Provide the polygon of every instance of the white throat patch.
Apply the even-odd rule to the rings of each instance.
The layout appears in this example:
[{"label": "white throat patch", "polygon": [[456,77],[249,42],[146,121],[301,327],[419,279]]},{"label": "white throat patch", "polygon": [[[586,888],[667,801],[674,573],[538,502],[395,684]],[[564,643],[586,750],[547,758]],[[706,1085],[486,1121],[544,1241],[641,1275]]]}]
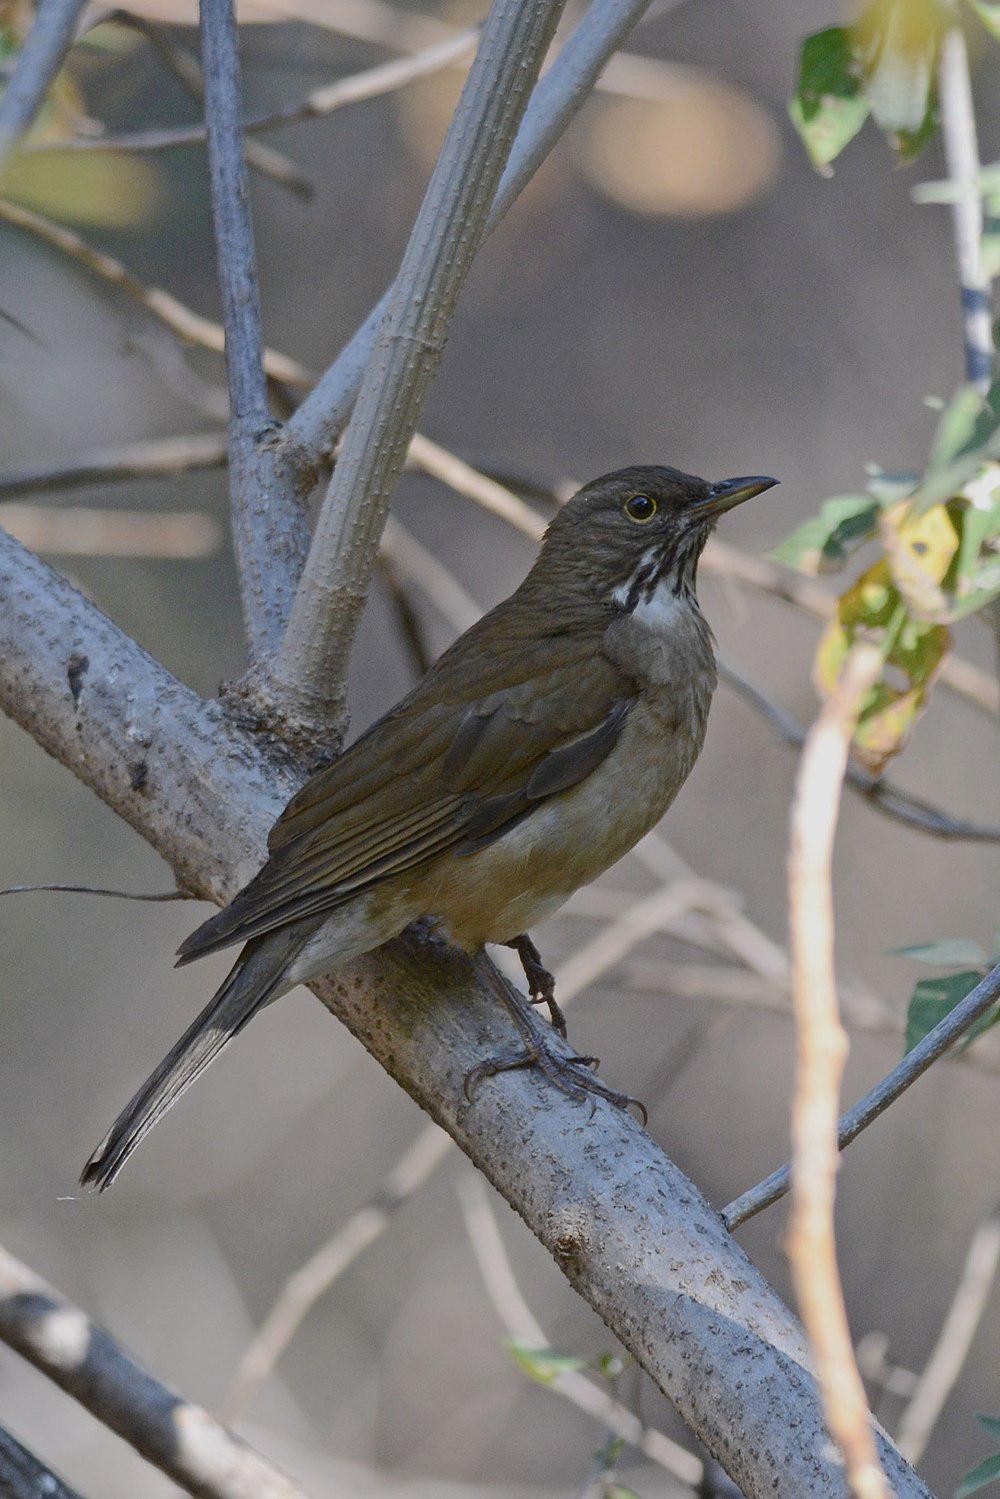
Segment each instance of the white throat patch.
[{"label": "white throat patch", "polygon": [[656,634],[668,634],[677,624],[679,617],[689,612],[691,606],[689,601],[675,592],[672,579],[665,579],[658,584],[650,597],[642,599],[632,612],[632,620]]}]

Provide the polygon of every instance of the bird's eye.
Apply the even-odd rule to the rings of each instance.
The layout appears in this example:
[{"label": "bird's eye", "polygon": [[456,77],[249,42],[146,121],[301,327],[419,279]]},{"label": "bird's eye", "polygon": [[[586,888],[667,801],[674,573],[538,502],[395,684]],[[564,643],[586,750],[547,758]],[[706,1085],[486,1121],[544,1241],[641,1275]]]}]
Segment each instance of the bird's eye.
[{"label": "bird's eye", "polygon": [[658,508],[657,501],[647,495],[637,494],[626,500],[623,507],[626,515],[633,521],[639,523],[645,523],[652,519]]}]

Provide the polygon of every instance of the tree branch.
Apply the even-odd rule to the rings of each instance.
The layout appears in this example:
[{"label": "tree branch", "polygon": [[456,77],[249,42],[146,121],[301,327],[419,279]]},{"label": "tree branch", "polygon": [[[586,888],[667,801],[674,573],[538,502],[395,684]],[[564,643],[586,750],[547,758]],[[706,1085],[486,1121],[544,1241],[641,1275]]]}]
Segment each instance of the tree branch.
[{"label": "tree branch", "polygon": [[[464,1101],[463,1078],[485,1051],[512,1046],[515,1036],[495,997],[496,969],[410,934],[315,987],[324,1002],[483,1170],[551,1252],[565,1275],[608,1323],[751,1499],[795,1499],[840,1493],[839,1471],[829,1458],[817,1392],[794,1319],[726,1231],[716,1213],[634,1121],[600,1102],[592,1118],[533,1076],[511,1074],[483,1088],[472,1108]],[[187,886],[217,900],[231,896],[259,865],[268,828],[299,780],[285,755],[231,721],[217,703],[205,703],[155,662],[46,565],[0,533],[0,705],[155,846]],[[899,1499],[926,1499],[926,1489],[881,1435],[881,1455]],[[140,789],[132,789],[136,759],[146,768]]]},{"label": "tree branch", "polygon": [[[642,16],[651,0],[592,0],[591,6],[536,87],[503,173],[484,230],[489,234],[506,214],[521,190],[575,116],[610,57]],[[323,462],[327,461],[350,414],[392,294],[390,288],[288,422],[281,437],[284,460],[301,490],[311,487]]]},{"label": "tree branch", "polygon": [[277,475],[264,361],[260,303],[241,121],[241,88],[234,0],[201,0],[201,34],[210,176],[230,401],[229,436],[229,482],[234,540],[246,631],[252,661],[275,649],[290,609],[296,581],[304,562],[304,527],[294,498]]},{"label": "tree branch", "polygon": [[[1000,963],[983,978],[979,984],[912,1049],[897,1066],[838,1122],[838,1149],[842,1150],[849,1144],[916,1081],[933,1063],[946,1052],[984,1015],[1000,1000]],[[722,1212],[723,1220],[732,1231],[784,1196],[789,1188],[789,1168],[785,1165],[765,1180],[730,1203]]]},{"label": "tree branch", "polygon": [[834,692],[823,707],[804,744],[792,807],[788,870],[792,965],[792,994],[797,1036],[796,1078],[792,1114],[792,1195],[787,1248],[796,1295],[815,1360],[828,1424],[844,1458],[848,1486],[857,1499],[887,1499],[885,1480],[877,1458],[872,1420],[855,1359],[837,1262],[834,1216],[835,1185],[838,1162],[836,1130],[839,1094],[849,1041],[840,1021],[834,966],[833,848],[844,773],[861,703],[880,670],[883,658],[875,647],[866,644],[852,648]]},{"label": "tree branch", "polygon": [[85,0],[39,0],[33,24],[23,44],[12,75],[0,99],[0,170],[20,139],[30,128],[44,100],[50,85],[58,73],[72,44]]},{"label": "tree branch", "polygon": [[82,1499],[75,1490],[71,1490],[65,1483],[7,1431],[0,1427],[0,1494],[5,1499]]},{"label": "tree branch", "polygon": [[953,206],[953,225],[962,307],[966,373],[967,380],[985,394],[991,385],[994,355],[990,280],[985,271],[982,254],[983,213],[980,180],[981,171],[966,44],[960,24],[956,23],[946,33],[942,41],[939,69],[939,85],[942,137],[949,178],[959,192]]},{"label": "tree branch", "polygon": [[0,1248],[0,1338],[190,1494],[209,1499],[306,1499],[301,1490],[244,1442],[230,1433],[206,1412],[148,1374],[106,1331],[10,1254]]},{"label": "tree branch", "polygon": [[198,433],[189,435],[144,440],[112,449],[94,451],[79,459],[44,465],[9,473],[0,473],[0,497],[6,498],[35,493],[41,490],[61,491],[91,484],[128,481],[150,477],[173,476],[193,470],[222,467],[227,462],[227,444],[225,434]]},{"label": "tree branch", "polygon": [[351,645],[368,590],[375,557],[393,493],[432,378],[441,357],[455,303],[485,231],[486,220],[503,169],[565,0],[493,0],[481,42],[414,225],[320,514],[307,561],[272,674],[295,715],[343,728],[344,691]]}]

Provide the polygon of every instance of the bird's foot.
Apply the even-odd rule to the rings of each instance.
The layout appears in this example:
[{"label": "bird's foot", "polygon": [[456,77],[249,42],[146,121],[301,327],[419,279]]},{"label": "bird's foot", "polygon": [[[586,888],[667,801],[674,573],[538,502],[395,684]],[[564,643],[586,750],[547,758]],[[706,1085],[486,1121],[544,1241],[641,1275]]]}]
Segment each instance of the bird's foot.
[{"label": "bird's foot", "polygon": [[599,1063],[599,1058],[572,1053],[568,1056],[558,1054],[539,1039],[514,1052],[498,1054],[483,1061],[467,1073],[464,1082],[464,1092],[469,1103],[473,1103],[479,1087],[487,1078],[512,1070],[536,1069],[561,1092],[577,1102],[593,1101],[600,1098],[621,1109],[635,1107],[644,1126],[648,1121],[648,1113],[641,1101],[610,1087],[593,1074]]},{"label": "bird's foot", "polygon": [[564,1040],[567,1034],[565,1017],[555,997],[555,976],[544,966],[538,949],[528,934],[523,934],[503,944],[512,948],[519,956],[528,986],[532,1005],[546,1004],[552,1027]]}]

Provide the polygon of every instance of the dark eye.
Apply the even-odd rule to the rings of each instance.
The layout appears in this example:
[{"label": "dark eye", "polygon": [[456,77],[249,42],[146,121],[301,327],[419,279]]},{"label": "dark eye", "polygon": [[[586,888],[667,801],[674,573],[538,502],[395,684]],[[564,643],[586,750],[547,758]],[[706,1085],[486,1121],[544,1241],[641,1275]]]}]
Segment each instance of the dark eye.
[{"label": "dark eye", "polygon": [[636,523],[647,523],[656,514],[658,507],[656,500],[646,495],[638,494],[630,497],[624,504],[624,510],[627,516]]}]

